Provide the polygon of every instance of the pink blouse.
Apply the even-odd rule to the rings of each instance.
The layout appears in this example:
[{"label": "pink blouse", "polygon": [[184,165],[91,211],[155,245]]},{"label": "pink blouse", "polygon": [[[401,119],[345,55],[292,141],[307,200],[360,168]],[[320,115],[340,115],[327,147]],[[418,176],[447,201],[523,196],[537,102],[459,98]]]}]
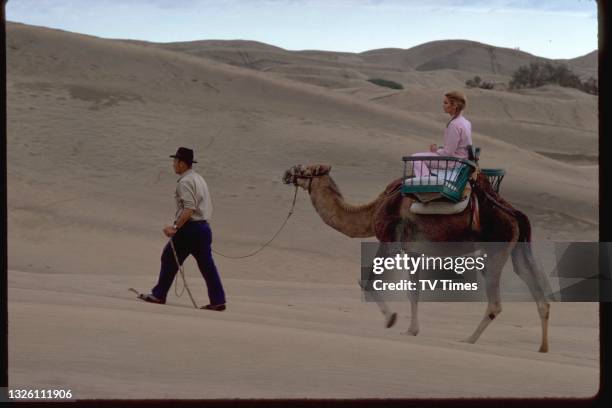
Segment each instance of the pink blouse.
[{"label": "pink blouse", "polygon": [[440,148],[436,151],[437,154],[443,156],[450,156],[467,159],[468,157],[467,146],[472,144],[471,129],[471,123],[460,114],[457,118],[453,119],[446,128],[444,134],[444,146]]}]

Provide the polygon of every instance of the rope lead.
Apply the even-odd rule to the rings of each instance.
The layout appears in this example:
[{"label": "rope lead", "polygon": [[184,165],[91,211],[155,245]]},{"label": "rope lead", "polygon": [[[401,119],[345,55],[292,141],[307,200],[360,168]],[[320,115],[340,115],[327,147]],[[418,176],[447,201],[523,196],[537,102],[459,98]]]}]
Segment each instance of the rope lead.
[{"label": "rope lead", "polygon": [[265,248],[275,239],[285,226],[293,213],[296,202],[296,199],[298,190],[298,186],[296,185],[292,204],[291,208],[288,213],[287,216],[275,234],[265,243],[258,249],[253,252],[246,255],[240,256],[232,256],[226,255],[211,248],[212,252],[222,257],[232,259],[241,259],[250,257],[255,255],[261,251]]},{"label": "rope lead", "polygon": [[[172,250],[174,255],[175,261],[180,272],[180,274],[182,278],[184,286],[184,290],[187,290],[187,292],[189,296],[194,307],[194,308],[198,309],[197,305],[195,301],[187,284],[185,277],[184,270],[178,259],[178,258],[172,238],[170,238],[170,242]],[[182,291],[180,295],[177,293],[178,279],[176,284],[175,285],[175,293],[179,298],[183,293]]]}]

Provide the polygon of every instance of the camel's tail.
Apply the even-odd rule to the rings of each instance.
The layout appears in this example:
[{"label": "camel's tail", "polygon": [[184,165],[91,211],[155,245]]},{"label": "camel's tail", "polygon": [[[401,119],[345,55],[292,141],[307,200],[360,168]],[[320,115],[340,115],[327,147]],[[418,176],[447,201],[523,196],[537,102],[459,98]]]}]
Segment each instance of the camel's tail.
[{"label": "camel's tail", "polygon": [[[514,215],[519,225],[519,235],[518,242],[531,243],[531,227],[530,222],[527,216],[522,212],[518,210],[514,209]],[[527,245],[530,247],[532,245]]]}]

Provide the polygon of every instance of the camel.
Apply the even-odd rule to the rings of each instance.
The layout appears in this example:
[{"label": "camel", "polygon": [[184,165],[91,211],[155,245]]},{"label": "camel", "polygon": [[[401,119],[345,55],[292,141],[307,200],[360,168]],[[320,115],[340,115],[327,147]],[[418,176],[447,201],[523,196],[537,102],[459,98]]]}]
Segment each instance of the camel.
[{"label": "camel", "polygon": [[[531,251],[531,227],[527,216],[514,208],[493,190],[486,176],[479,172],[472,182],[473,199],[477,200],[480,211],[478,229],[474,228],[471,212],[467,209],[461,213],[452,215],[419,215],[410,213],[408,209],[414,200],[400,193],[401,179],[395,180],[371,202],[361,205],[351,205],[345,201],[338,187],[330,175],[331,165],[296,165],[287,170],[283,177],[283,182],[306,190],[317,213],[326,224],[345,235],[354,238],[376,237],[380,243],[401,242],[409,246],[411,242],[507,242],[501,253],[491,259],[483,273],[488,301],[484,316],[474,332],[464,341],[473,344],[502,310],[500,298],[500,277],[502,269],[508,258],[512,258],[514,271],[527,285],[535,301],[541,322],[542,337],[539,352],[548,352],[548,325],[550,309],[545,290],[547,283],[534,261]],[[419,330],[417,307],[417,296],[410,296],[411,312],[410,326],[405,334],[417,335]],[[377,303],[385,318],[387,328],[395,323],[397,314],[392,312],[383,300],[378,299]]]}]

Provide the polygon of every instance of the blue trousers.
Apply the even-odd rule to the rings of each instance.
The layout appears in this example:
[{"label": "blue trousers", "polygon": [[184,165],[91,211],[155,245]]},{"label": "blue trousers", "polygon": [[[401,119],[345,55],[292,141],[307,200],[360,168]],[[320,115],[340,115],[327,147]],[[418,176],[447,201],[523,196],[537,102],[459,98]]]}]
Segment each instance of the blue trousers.
[{"label": "blue trousers", "polygon": [[[226,301],[224,292],[220,277],[212,257],[211,247],[212,239],[212,232],[207,222],[189,221],[182,226],[176,233],[173,238],[174,245],[179,263],[182,265],[187,256],[193,255],[197,262],[200,271],[207,285],[209,299],[211,304],[224,304]],[[161,257],[161,267],[157,285],[153,288],[151,293],[156,297],[164,301],[177,273],[178,269],[170,243],[164,247]]]}]

